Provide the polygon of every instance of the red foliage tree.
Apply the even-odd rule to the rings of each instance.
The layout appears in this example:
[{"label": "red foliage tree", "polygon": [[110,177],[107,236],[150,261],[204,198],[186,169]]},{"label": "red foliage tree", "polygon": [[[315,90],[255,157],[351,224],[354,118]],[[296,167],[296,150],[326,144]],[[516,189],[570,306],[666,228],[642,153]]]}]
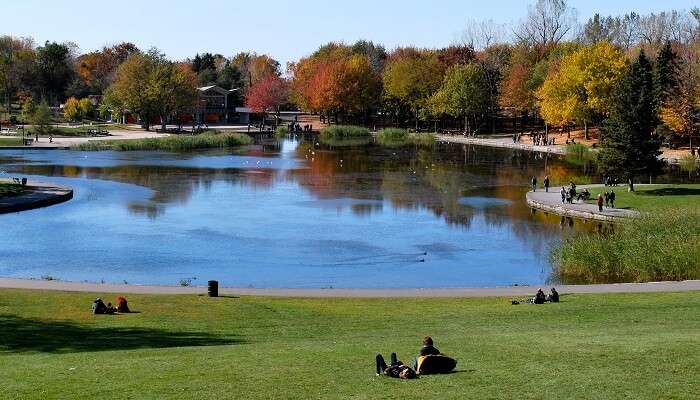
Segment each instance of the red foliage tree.
[{"label": "red foliage tree", "polygon": [[281,106],[288,101],[289,93],[289,85],[287,81],[275,74],[269,74],[261,79],[250,88],[246,97],[246,106],[250,108],[253,112],[264,113],[271,111],[278,113]]}]

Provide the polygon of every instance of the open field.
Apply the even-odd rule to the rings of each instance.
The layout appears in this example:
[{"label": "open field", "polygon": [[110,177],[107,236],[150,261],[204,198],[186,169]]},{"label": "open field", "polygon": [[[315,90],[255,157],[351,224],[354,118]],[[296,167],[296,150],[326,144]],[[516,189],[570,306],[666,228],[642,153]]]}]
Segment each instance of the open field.
[{"label": "open field", "polygon": [[[700,292],[664,294],[564,295],[560,304],[540,306],[526,305],[513,306],[504,298],[470,299],[280,299],[253,297],[211,299],[192,295],[169,296],[129,295],[133,315],[91,316],[89,307],[96,294],[15,290],[0,290],[0,383],[7,398],[167,398],[190,399],[223,398],[361,398],[598,398],[694,398],[700,363]],[[459,360],[458,371],[452,375],[424,377],[415,381],[399,381],[373,375],[373,354],[395,352],[407,363],[418,350],[421,335],[434,336],[438,348]]]},{"label": "open field", "polygon": [[689,206],[700,206],[700,185],[696,184],[692,185],[635,185],[635,192],[628,192],[626,184],[618,187],[606,187],[602,186],[590,188],[589,190],[594,198],[588,202],[594,205],[597,195],[614,190],[616,195],[616,206],[620,208],[631,209],[637,210],[643,212],[651,212],[666,208],[675,208]]},{"label": "open field", "polygon": [[0,146],[22,146],[23,144],[22,139],[20,138],[0,138]]}]

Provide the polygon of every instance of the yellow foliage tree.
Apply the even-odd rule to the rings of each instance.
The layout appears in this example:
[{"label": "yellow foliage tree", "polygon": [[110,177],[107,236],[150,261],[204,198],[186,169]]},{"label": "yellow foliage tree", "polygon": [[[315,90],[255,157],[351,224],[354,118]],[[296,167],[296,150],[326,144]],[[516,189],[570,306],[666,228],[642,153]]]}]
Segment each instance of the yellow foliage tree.
[{"label": "yellow foliage tree", "polygon": [[547,123],[558,126],[562,126],[574,123],[583,125],[588,137],[588,124],[595,115],[607,115],[612,108],[613,94],[626,71],[628,65],[628,61],[623,52],[607,42],[602,42],[591,46],[582,48],[563,59],[559,65],[552,67],[542,87],[538,90],[537,95],[542,115]]},{"label": "yellow foliage tree", "polygon": [[65,103],[63,109],[64,116],[67,120],[72,121],[77,121],[81,119],[81,113],[80,102],[74,97],[70,97]]}]

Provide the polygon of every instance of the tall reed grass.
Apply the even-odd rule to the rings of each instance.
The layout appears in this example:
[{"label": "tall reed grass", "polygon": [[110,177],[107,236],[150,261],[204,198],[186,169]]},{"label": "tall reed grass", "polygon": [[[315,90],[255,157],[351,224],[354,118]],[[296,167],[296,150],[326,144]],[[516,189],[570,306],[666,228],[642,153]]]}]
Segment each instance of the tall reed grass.
[{"label": "tall reed grass", "polygon": [[198,149],[235,147],[250,144],[252,140],[246,134],[235,133],[220,133],[222,134],[209,133],[193,136],[170,136],[166,137],[123,140],[103,141],[91,141],[72,147],[73,149],[83,151],[115,150],[116,151],[161,151],[184,152]]},{"label": "tall reed grass", "polygon": [[614,227],[613,232],[593,235],[587,234],[580,234],[565,240],[553,249],[551,255],[555,268],[555,277],[567,283],[584,284],[691,280],[700,279],[700,206],[689,206],[684,208],[664,209],[645,214],[641,218]]}]

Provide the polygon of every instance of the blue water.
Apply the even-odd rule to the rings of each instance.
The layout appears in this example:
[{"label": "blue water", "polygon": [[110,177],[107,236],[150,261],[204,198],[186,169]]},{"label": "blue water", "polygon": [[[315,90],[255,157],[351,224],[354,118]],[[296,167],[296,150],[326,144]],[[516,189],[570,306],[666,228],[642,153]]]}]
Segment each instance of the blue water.
[{"label": "blue water", "polygon": [[523,201],[527,177],[543,168],[543,159],[526,153],[442,144],[434,150],[398,149],[389,150],[374,146],[343,149],[324,148],[317,144],[286,141],[278,145],[260,145],[233,152],[203,152],[192,155],[149,152],[0,151],[0,176],[24,176],[74,187],[75,199],[57,206],[14,214],[0,215],[0,276],[30,278],[50,276],[61,280],[176,285],[183,279],[199,285],[213,278],[225,286],[271,288],[393,288],[479,287],[545,283],[551,274],[547,248],[572,229],[560,225],[559,219],[531,213]]}]

